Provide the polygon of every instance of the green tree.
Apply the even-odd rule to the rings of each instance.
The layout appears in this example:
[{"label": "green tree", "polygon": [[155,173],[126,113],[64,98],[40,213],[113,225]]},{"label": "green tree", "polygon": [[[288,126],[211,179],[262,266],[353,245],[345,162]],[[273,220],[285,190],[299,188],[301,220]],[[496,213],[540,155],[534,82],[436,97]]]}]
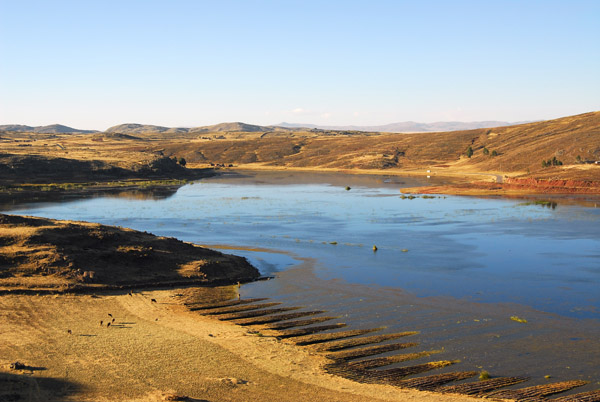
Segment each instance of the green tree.
[{"label": "green tree", "polygon": [[178,163],[182,166],[185,166],[187,162],[186,161],[183,157],[180,157],[178,162],[180,162]]},{"label": "green tree", "polygon": [[485,146],[483,149],[483,154],[485,155],[489,155],[490,152],[489,151]]},{"label": "green tree", "polygon": [[469,146],[466,151],[466,154],[468,158],[471,158],[473,154],[473,150],[471,146]]},{"label": "green tree", "polygon": [[577,155],[576,159],[577,163],[581,163],[581,156],[579,155]]},{"label": "green tree", "polygon": [[492,157],[494,157],[498,155],[497,151],[495,150],[493,150],[491,154]]}]

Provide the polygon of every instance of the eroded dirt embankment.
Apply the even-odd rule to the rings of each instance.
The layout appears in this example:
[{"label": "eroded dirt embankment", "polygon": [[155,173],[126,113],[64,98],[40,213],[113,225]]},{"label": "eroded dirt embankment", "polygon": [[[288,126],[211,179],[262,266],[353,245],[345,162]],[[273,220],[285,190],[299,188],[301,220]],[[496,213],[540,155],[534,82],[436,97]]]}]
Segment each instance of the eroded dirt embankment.
[{"label": "eroded dirt embankment", "polygon": [[404,193],[427,194],[471,195],[495,195],[499,196],[506,195],[542,195],[546,194],[567,195],[600,195],[600,182],[596,181],[572,180],[555,179],[515,178],[504,178],[503,183],[479,182],[464,183],[451,185],[439,186],[432,186],[405,188],[401,190]]},{"label": "eroded dirt embankment", "polygon": [[0,214],[0,291],[76,291],[95,290],[134,287],[194,284],[218,284],[250,281],[259,277],[259,272],[244,258],[225,254],[172,238],[160,237],[144,232],[93,223],[66,221]]},{"label": "eroded dirt embankment", "polygon": [[530,178],[504,178],[503,187],[507,189],[527,189],[542,193],[562,193],[567,194],[571,193],[596,194],[600,194],[600,182],[587,180],[542,179]]}]

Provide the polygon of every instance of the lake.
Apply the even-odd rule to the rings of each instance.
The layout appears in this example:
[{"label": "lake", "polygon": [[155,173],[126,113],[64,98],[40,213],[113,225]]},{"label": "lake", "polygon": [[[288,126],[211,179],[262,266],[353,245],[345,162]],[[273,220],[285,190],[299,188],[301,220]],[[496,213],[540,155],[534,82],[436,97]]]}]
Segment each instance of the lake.
[{"label": "lake", "polygon": [[[293,305],[322,308],[336,314],[351,327],[387,326],[386,331],[419,330],[420,348],[444,349],[443,359],[461,359],[462,369],[484,369],[498,374],[600,380],[600,208],[555,198],[549,203],[515,199],[444,196],[409,197],[400,193],[400,188],[434,183],[443,185],[444,179],[284,172],[230,172],[182,187],[170,197],[158,199],[106,197],[60,202],[29,204],[12,207],[8,213],[87,221],[128,227],[206,245],[246,257],[265,274],[276,278],[241,286],[243,297],[269,297]],[[527,324],[511,320],[511,315],[525,319]]]}]

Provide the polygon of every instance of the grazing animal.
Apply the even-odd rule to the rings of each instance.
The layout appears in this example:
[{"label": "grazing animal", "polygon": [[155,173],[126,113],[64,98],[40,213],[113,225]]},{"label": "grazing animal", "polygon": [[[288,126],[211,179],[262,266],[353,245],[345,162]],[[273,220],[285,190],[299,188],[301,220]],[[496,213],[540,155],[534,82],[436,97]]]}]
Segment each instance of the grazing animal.
[{"label": "grazing animal", "polygon": [[154,299],[151,299],[151,302],[156,303],[157,302],[156,299],[152,298]]},{"label": "grazing animal", "polygon": [[108,317],[109,316],[112,318],[113,317],[111,313],[108,313]]},{"label": "grazing animal", "polygon": [[67,333],[71,335],[72,333],[71,329],[69,329],[68,328]]},{"label": "grazing animal", "polygon": [[100,321],[100,326],[103,326],[103,320]]},{"label": "grazing animal", "polygon": [[112,322],[108,322],[107,324],[107,328],[110,327],[111,323]]},{"label": "grazing animal", "polygon": [[133,292],[131,291],[127,294],[129,294],[129,296],[133,296]]},{"label": "grazing animal", "polygon": [[114,317],[111,322],[114,323],[115,319]]}]

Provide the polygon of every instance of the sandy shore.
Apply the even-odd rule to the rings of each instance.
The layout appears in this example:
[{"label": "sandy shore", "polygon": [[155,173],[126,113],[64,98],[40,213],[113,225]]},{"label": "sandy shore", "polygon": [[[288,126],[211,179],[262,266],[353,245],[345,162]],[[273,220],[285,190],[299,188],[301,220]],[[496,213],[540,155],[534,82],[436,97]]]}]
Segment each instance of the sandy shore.
[{"label": "sandy shore", "polygon": [[[322,369],[324,358],[309,351],[273,338],[253,334],[247,329],[189,312],[181,303],[181,289],[137,292],[133,295],[85,295],[25,296],[9,295],[0,297],[0,381],[4,382],[6,392],[21,395],[23,400],[40,401],[52,400],[71,401],[162,401],[174,396],[188,396],[190,400],[231,401],[250,400],[273,401],[325,400],[330,401],[467,401],[476,399],[460,396],[448,396],[379,385],[365,385],[325,373]],[[36,369],[32,371],[9,370],[9,363],[19,361]],[[115,319],[111,327],[105,328],[110,313]]]}]

